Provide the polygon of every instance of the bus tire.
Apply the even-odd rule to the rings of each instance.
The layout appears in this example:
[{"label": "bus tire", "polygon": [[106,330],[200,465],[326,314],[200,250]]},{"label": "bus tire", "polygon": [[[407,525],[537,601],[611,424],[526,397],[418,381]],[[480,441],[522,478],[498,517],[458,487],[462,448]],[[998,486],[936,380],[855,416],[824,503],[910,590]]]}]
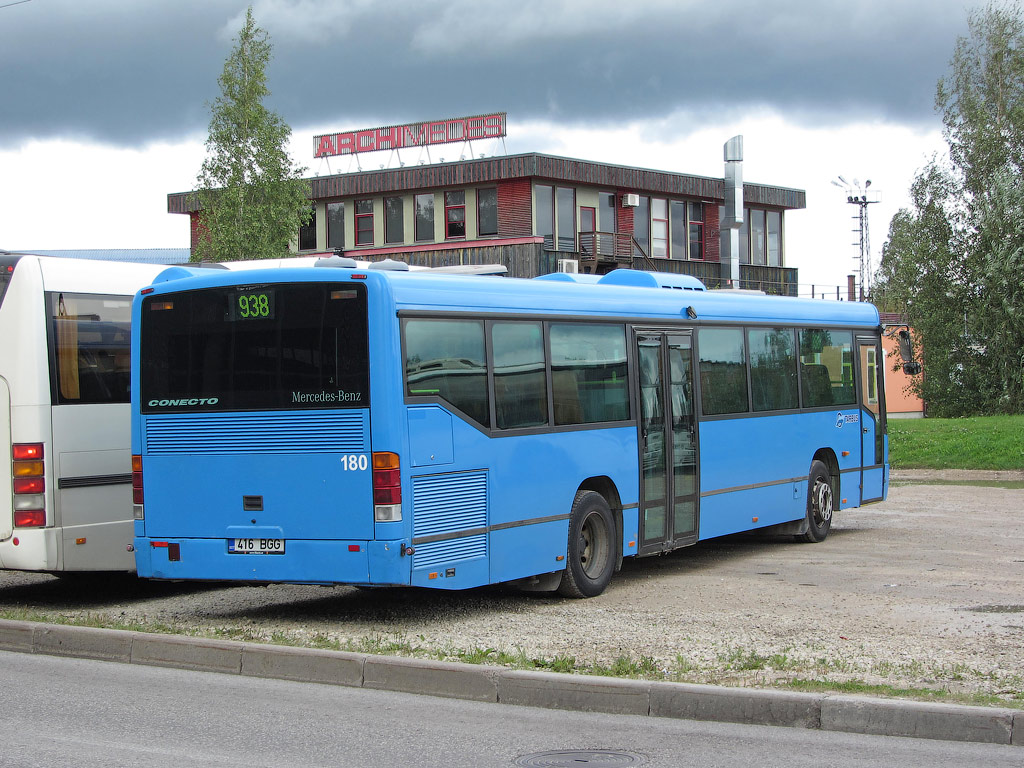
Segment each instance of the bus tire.
[{"label": "bus tire", "polygon": [[572,506],[569,523],[567,564],[557,591],[563,596],[575,598],[593,597],[602,593],[609,583],[614,569],[616,559],[613,545],[615,525],[609,505],[602,495],[596,492],[582,490],[577,493]]},{"label": "bus tire", "polygon": [[801,542],[816,543],[823,541],[828,535],[831,525],[834,508],[834,499],[831,478],[825,463],[815,459],[811,465],[809,476],[806,518],[807,526],[807,531],[797,537]]}]

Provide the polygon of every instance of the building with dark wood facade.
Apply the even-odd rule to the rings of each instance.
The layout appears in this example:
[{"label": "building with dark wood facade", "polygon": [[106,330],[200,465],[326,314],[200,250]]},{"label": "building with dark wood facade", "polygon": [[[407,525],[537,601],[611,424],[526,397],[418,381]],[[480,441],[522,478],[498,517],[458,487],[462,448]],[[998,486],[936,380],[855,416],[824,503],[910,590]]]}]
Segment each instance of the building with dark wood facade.
[{"label": "building with dark wood facade", "polygon": [[[727,246],[719,225],[725,215],[725,179],[636,168],[530,153],[332,175],[310,179],[314,219],[298,233],[291,249],[302,254],[341,251],[354,258],[372,260],[391,258],[427,266],[500,263],[506,265],[510,276],[529,277],[561,270],[600,273],[622,266],[694,275],[711,288],[729,284],[729,264],[719,257]],[[805,191],[748,183],[743,186],[744,214],[740,240],[740,287],[796,296],[798,270],[785,266],[785,212],[806,207]],[[193,249],[201,232],[200,217],[189,192],[168,195],[168,212],[191,215]]]}]

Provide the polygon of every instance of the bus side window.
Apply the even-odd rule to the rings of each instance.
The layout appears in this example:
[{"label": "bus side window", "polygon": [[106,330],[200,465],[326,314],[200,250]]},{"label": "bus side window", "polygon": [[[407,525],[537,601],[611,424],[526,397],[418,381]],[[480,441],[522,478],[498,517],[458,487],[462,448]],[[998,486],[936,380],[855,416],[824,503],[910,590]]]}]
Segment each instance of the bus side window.
[{"label": "bus side window", "polygon": [[484,330],[482,320],[423,320],[408,320],[404,327],[406,392],[409,397],[435,397],[446,401],[483,426],[490,425],[487,386],[487,369],[484,345]]},{"label": "bus side window", "polygon": [[556,425],[589,424],[623,420],[629,418],[629,410],[626,362],[625,329],[623,325],[580,323],[551,323],[550,330],[552,384]]},{"label": "bus side window", "polygon": [[748,398],[745,354],[743,333],[741,329],[703,328],[699,330],[700,374],[703,410],[704,415],[740,413],[748,411]]}]

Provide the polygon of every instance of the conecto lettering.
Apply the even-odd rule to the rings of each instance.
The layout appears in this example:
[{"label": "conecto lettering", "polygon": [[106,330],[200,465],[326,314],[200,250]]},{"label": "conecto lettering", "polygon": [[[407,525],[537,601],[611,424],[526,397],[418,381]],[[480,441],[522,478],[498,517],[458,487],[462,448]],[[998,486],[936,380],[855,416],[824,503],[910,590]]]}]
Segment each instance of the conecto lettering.
[{"label": "conecto lettering", "polygon": [[171,407],[184,406],[207,405],[214,405],[220,402],[218,397],[211,397],[209,398],[193,398],[149,400],[148,407]]}]

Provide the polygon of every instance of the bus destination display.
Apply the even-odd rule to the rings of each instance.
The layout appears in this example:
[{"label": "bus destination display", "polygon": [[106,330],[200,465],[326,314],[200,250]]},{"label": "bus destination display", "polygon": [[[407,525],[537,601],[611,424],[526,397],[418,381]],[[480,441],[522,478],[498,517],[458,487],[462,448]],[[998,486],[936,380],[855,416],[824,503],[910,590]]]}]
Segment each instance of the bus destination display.
[{"label": "bus destination display", "polygon": [[229,293],[228,316],[228,321],[242,321],[247,320],[274,319],[274,289],[260,288],[262,289],[245,289]]}]

